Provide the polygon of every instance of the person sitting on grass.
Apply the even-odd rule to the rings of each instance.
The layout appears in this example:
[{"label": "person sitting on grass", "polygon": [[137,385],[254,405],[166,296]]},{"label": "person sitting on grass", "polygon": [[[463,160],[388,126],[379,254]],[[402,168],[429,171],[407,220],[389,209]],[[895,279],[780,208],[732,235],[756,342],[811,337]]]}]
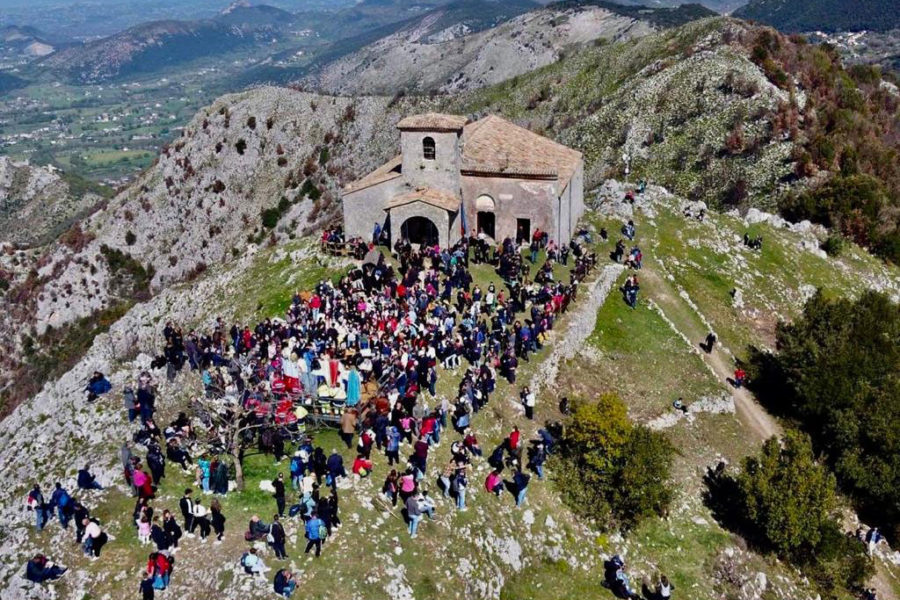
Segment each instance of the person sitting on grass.
[{"label": "person sitting on grass", "polygon": [[66,568],[56,565],[42,554],[37,554],[26,564],[26,579],[39,584],[59,579],[67,570]]},{"label": "person sitting on grass", "polygon": [[286,569],[281,569],[276,574],[273,582],[273,586],[275,593],[286,598],[291,597],[296,587],[296,582],[292,573]]}]

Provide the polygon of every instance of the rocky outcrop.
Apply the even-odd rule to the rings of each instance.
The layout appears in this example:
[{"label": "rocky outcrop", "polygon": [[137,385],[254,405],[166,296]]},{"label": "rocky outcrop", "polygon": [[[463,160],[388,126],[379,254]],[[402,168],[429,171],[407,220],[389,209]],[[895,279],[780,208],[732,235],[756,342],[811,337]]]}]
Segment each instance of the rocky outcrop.
[{"label": "rocky outcrop", "polygon": [[61,175],[59,171],[48,166],[40,167],[17,161],[0,155],[0,241],[25,246],[31,246],[51,241],[79,215],[89,210],[102,199],[99,195],[92,193],[73,194],[69,184]]},{"label": "rocky outcrop", "polygon": [[451,92],[488,86],[531,71],[557,61],[565,50],[575,45],[600,40],[612,41],[629,39],[650,33],[654,29],[646,22],[619,15],[598,7],[585,6],[565,9],[549,8],[527,13],[494,28],[470,34],[462,23],[435,32],[433,25],[440,17],[440,12],[433,13],[408,28],[386,37],[352,54],[327,65],[319,72],[308,77],[303,83],[331,93],[352,94],[369,93],[392,94],[399,90],[414,92],[433,90]]}]

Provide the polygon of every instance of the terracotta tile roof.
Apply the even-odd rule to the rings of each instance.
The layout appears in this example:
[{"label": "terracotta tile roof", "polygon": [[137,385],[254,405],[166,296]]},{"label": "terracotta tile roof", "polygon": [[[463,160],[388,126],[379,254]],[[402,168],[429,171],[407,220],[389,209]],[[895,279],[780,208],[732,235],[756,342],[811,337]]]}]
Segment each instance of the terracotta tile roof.
[{"label": "terracotta tile roof", "polygon": [[398,155],[374,171],[360,179],[346,185],[343,189],[343,193],[351,193],[395,178],[400,176],[399,166],[402,164],[402,156]]},{"label": "terracotta tile roof", "polygon": [[403,119],[398,123],[397,128],[401,130],[422,130],[445,131],[459,131],[467,124],[468,120],[466,117],[462,116],[438,113],[424,113],[426,114],[412,115]]},{"label": "terracotta tile roof", "polygon": [[494,115],[490,115],[467,125],[463,131],[462,170],[480,174],[494,174],[550,177],[555,175],[560,179],[561,189],[566,186],[582,161],[581,153]]},{"label": "terracotta tile roof", "polygon": [[432,188],[416,188],[415,190],[398,195],[391,199],[386,205],[384,210],[389,210],[393,208],[420,201],[450,211],[455,211],[459,209],[460,201],[456,196],[448,192]]}]

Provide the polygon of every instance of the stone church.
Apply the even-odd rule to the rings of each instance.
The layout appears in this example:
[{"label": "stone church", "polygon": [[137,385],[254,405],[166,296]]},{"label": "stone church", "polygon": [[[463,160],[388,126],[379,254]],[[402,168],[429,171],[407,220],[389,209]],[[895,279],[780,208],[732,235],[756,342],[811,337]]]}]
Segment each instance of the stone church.
[{"label": "stone church", "polygon": [[431,113],[405,117],[396,125],[400,132],[400,154],[376,170],[345,187],[342,193],[345,236],[371,239],[376,222],[389,231],[392,246],[403,235],[414,243],[438,243],[444,248],[460,240],[463,228],[469,236],[482,232],[498,242],[507,237],[527,241],[536,229],[547,232],[552,240],[566,244],[574,234],[577,222],[584,212],[583,191],[583,162],[581,153],[515,125],[497,116],[488,116],[472,122],[461,116]]}]

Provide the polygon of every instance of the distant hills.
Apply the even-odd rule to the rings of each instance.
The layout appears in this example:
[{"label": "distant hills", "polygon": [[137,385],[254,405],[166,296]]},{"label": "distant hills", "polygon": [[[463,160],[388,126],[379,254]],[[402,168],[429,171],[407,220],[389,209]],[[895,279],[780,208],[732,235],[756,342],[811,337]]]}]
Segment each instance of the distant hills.
[{"label": "distant hills", "polygon": [[655,9],[628,7],[601,1],[570,1],[551,4],[537,10],[528,2],[502,4],[483,0],[463,0],[436,9],[408,22],[394,32],[351,53],[320,64],[301,80],[305,87],[338,94],[393,94],[399,91],[414,93],[434,90],[454,92],[491,85],[550,64],[578,45],[600,40],[613,41],[643,36],[658,28],[716,14],[700,5]]},{"label": "distant hills", "polygon": [[29,83],[25,80],[10,74],[2,72],[0,72],[0,93],[7,92],[24,87]]},{"label": "distant hills", "polygon": [[41,65],[61,72],[75,83],[95,83],[137,73],[154,71],[207,56],[230,52],[248,46],[269,43],[280,36],[283,31],[294,24],[296,18],[293,14],[271,6],[239,6],[225,12],[213,19],[193,21],[156,21],[140,25],[102,39],[67,48],[46,58]]},{"label": "distant hills", "polygon": [[0,49],[7,49],[26,56],[35,57],[45,56],[55,51],[58,43],[50,40],[46,34],[33,27],[9,25],[0,28]]},{"label": "distant hills", "polygon": [[735,11],[733,16],[770,25],[784,32],[799,32],[822,31],[827,32],[871,30],[876,31],[885,31],[900,27],[900,4],[895,0],[751,0],[748,4]]}]

